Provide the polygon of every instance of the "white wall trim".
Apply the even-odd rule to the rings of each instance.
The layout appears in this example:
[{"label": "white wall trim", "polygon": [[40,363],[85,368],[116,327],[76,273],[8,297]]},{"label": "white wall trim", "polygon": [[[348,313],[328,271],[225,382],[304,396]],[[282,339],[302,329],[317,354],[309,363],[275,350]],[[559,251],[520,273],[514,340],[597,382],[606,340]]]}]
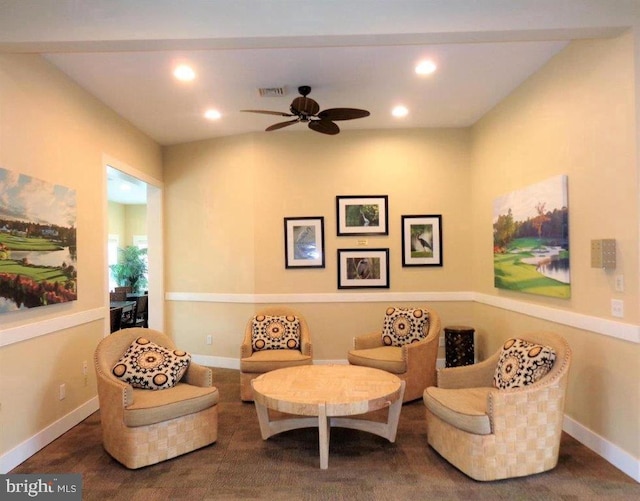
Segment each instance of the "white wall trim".
[{"label": "white wall trim", "polygon": [[106,318],[106,307],[100,307],[67,315],[50,318],[40,321],[0,330],[0,347],[8,345],[55,332]]},{"label": "white wall trim", "polygon": [[98,410],[99,406],[97,397],[94,397],[83,404],[17,446],[0,456],[0,473],[5,474],[10,471],[79,423]]},{"label": "white wall trim", "polygon": [[392,292],[372,293],[312,293],[290,294],[225,294],[211,293],[169,292],[165,294],[165,300],[170,301],[256,304],[301,303],[394,302],[407,302],[472,301],[519,313],[635,343],[640,343],[640,326],[636,325],[549,307],[488,294],[461,291],[459,292],[416,292],[396,293]]},{"label": "white wall trim", "polygon": [[[192,361],[198,364],[209,367],[240,370],[240,360],[234,358],[192,354]],[[312,362],[316,365],[344,365],[348,364],[348,359],[328,359],[326,360],[315,360]],[[441,368],[445,367],[445,359],[441,358],[437,358],[436,368]]]},{"label": "white wall trim", "polygon": [[636,458],[591,430],[585,427],[565,414],[563,424],[563,430],[568,434],[593,451],[602,457],[614,466],[640,483],[640,459]]},{"label": "white wall trim", "polygon": [[477,293],[473,295],[475,301],[484,304],[519,313],[561,324],[635,343],[640,343],[640,326],[607,319],[539,305],[486,294]]},{"label": "white wall trim", "polygon": [[[273,294],[234,294],[171,292],[165,294],[165,300],[172,301],[254,304],[300,303],[387,302],[398,302],[417,301],[421,302],[460,301],[472,301],[589,331],[635,343],[640,343],[640,326],[587,315],[492,295],[461,291],[463,292],[345,293]],[[106,308],[101,307],[0,330],[0,347],[105,318]]]},{"label": "white wall trim", "polygon": [[332,303],[365,302],[419,301],[429,301],[433,302],[444,301],[473,301],[473,292],[384,292],[368,293],[364,292],[356,293],[352,292],[334,293],[302,293],[280,294],[230,294],[208,293],[176,292],[169,292],[164,296],[167,301],[209,302],[222,303],[264,304],[283,303]]}]

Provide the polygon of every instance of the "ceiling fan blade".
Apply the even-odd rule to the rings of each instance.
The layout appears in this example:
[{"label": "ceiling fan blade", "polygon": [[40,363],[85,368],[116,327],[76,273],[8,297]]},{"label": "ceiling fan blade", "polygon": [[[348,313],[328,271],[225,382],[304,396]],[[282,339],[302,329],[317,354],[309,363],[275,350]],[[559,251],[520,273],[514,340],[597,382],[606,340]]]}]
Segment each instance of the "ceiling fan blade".
[{"label": "ceiling fan blade", "polygon": [[275,111],[261,110],[239,110],[242,112],[249,112],[256,113],[273,115],[289,117],[294,115],[287,113]]},{"label": "ceiling fan blade", "polygon": [[294,124],[298,122],[299,121],[296,117],[296,119],[289,121],[282,122],[274,124],[266,128],[265,131],[271,131],[280,129]]},{"label": "ceiling fan blade", "polygon": [[348,120],[366,117],[370,115],[370,112],[366,110],[350,108],[330,108],[323,111],[317,114],[318,118],[325,120],[335,121],[340,120]]},{"label": "ceiling fan blade", "polygon": [[339,126],[329,120],[323,119],[319,120],[314,120],[310,121],[308,125],[311,130],[325,134],[334,135],[340,132]]},{"label": "ceiling fan blade", "polygon": [[320,109],[318,103],[314,100],[310,98],[302,96],[303,97],[296,97],[292,102],[290,108],[292,113],[297,114],[316,115]]}]

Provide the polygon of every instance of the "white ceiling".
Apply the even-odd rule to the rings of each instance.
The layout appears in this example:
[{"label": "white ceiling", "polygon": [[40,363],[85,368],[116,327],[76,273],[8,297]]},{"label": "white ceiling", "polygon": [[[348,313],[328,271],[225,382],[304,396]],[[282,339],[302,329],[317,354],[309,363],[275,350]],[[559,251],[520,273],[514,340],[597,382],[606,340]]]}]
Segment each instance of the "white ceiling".
[{"label": "white ceiling", "polygon": [[[330,47],[131,52],[81,53],[49,53],[46,57],[88,91],[161,144],[166,145],[263,130],[269,125],[286,120],[282,117],[241,113],[240,109],[261,109],[288,112],[290,102],[298,95],[297,86],[311,85],[310,97],[317,101],[322,109],[333,107],[351,107],[369,110],[371,117],[338,123],[342,130],[412,127],[465,127],[473,124],[563,47],[567,42],[542,41],[498,43],[344,47]],[[197,72],[196,80],[189,83],[178,82],[172,75],[172,68],[179,62],[188,62]],[[438,63],[438,72],[429,76],[416,76],[414,66],[423,58],[431,58]],[[287,94],[282,97],[259,97],[258,88],[286,87]],[[402,103],[411,111],[402,121],[391,117],[391,108]],[[203,118],[203,112],[210,107],[220,111],[223,117],[214,123]],[[305,124],[297,124],[294,129],[303,128]]]},{"label": "white ceiling", "polygon": [[[512,3],[499,0],[315,0],[89,0],[1,0],[0,5],[0,52],[40,53],[97,98],[162,145],[167,145],[262,130],[286,118],[239,112],[243,109],[262,109],[286,112],[300,85],[312,86],[311,96],[323,109],[335,107],[365,108],[372,113],[368,118],[337,122],[343,132],[359,129],[387,129],[417,127],[464,127],[472,125],[573,39],[615,35],[640,18],[637,0],[606,2],[599,0],[521,0]],[[190,62],[198,75],[191,84],[177,83],[170,73],[177,62]],[[414,65],[422,58],[433,58],[440,67],[434,75],[419,78],[413,71]],[[257,88],[285,86],[287,93],[284,97],[260,98]],[[390,116],[391,107],[403,103],[411,112],[401,121]],[[215,123],[203,119],[203,112],[211,106],[219,110],[223,117]],[[286,129],[316,135],[300,123]]]}]

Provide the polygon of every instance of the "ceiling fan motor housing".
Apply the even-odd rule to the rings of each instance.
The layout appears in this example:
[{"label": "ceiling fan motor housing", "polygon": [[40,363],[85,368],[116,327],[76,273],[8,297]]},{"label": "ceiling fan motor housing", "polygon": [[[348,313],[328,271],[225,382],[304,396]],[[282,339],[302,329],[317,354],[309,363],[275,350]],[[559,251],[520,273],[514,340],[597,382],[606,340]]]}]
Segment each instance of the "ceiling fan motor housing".
[{"label": "ceiling fan motor housing", "polygon": [[310,98],[304,97],[296,97],[291,104],[290,109],[293,114],[299,115],[303,115],[304,118],[315,115],[320,111],[320,107],[316,101]]}]

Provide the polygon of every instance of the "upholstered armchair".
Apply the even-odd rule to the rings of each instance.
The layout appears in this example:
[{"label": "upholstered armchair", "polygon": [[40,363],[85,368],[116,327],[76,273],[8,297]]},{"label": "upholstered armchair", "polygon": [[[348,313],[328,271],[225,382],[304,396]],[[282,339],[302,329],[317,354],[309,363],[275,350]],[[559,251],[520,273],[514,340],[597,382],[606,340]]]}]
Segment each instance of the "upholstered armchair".
[{"label": "upholstered armchair", "polygon": [[529,333],[518,340],[509,339],[500,350],[487,359],[474,365],[438,369],[438,387],[429,387],[424,393],[426,412],[428,443],[445,459],[475,480],[486,481],[524,476],[553,469],[558,461],[566,387],[572,352],[566,341],[556,334],[545,332]]},{"label": "upholstered armchair", "polygon": [[354,338],[354,349],[348,352],[348,360],[350,364],[377,368],[393,373],[406,382],[406,386],[403,401],[405,402],[421,398],[425,389],[436,382],[436,364],[441,324],[438,314],[430,308],[398,308],[390,307],[386,311],[382,330]]},{"label": "upholstered armchair", "polygon": [[254,316],[247,323],[241,349],[240,372],[240,383],[241,399],[248,402],[253,401],[253,393],[251,381],[263,373],[281,368],[312,364],[312,345],[308,326],[304,318],[291,308],[279,306],[262,309]]},{"label": "upholstered armchair", "polygon": [[[159,462],[194,450],[217,441],[219,392],[213,384],[212,370],[189,361],[190,355],[177,350],[172,340],[164,334],[153,329],[131,328],[118,331],[104,338],[96,348],[94,359],[97,381],[103,441],[104,448],[111,456],[128,468],[134,469]],[[139,363],[146,368],[136,374],[134,384],[163,389],[142,389],[122,380],[133,363]],[[157,365],[157,372],[149,381],[151,365]],[[142,358],[140,349],[152,349]]]}]

